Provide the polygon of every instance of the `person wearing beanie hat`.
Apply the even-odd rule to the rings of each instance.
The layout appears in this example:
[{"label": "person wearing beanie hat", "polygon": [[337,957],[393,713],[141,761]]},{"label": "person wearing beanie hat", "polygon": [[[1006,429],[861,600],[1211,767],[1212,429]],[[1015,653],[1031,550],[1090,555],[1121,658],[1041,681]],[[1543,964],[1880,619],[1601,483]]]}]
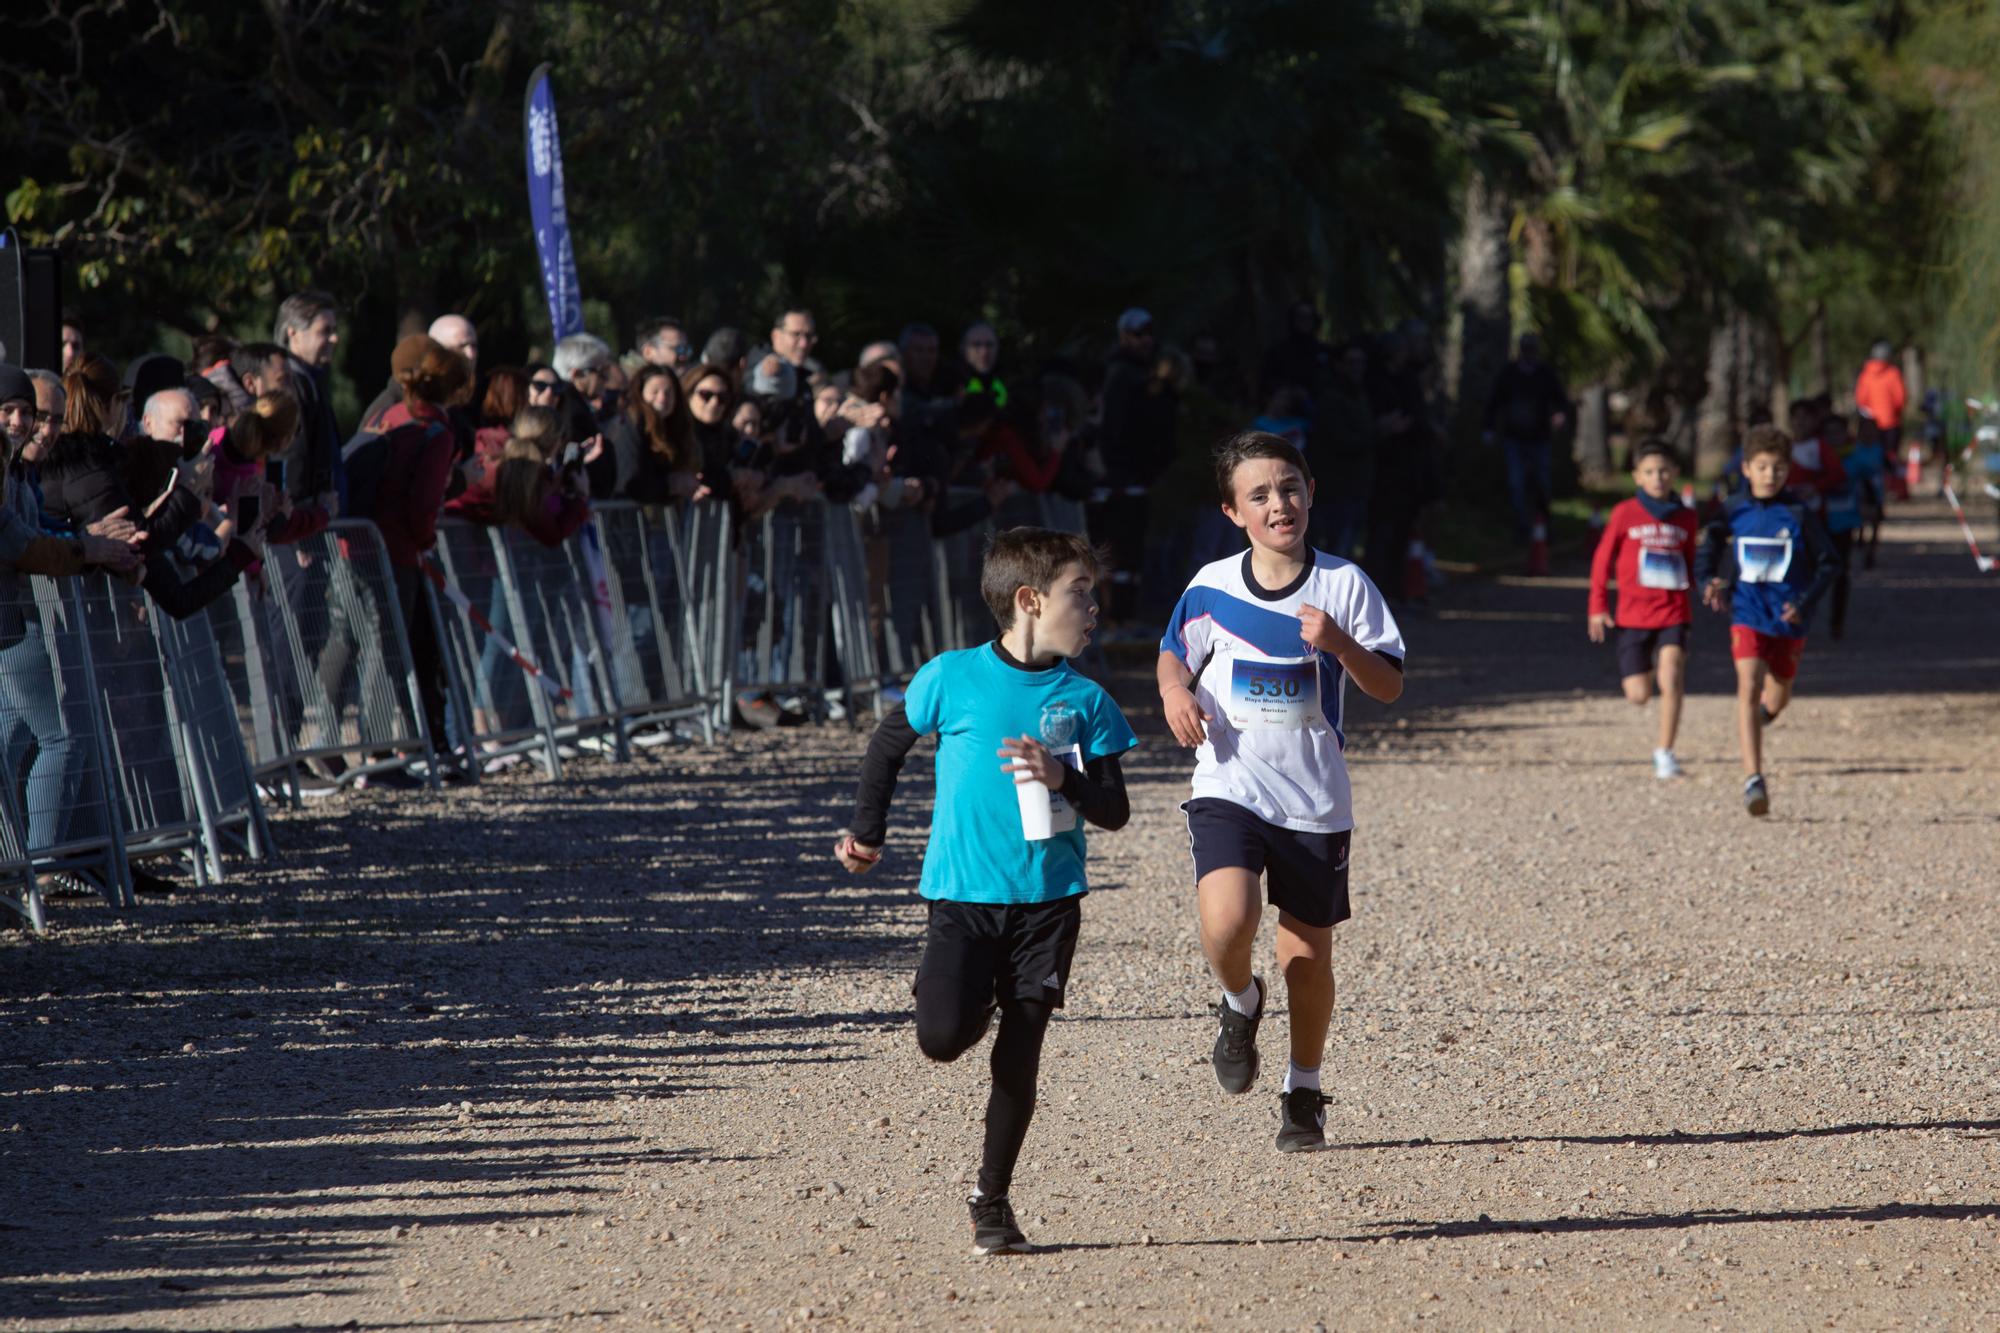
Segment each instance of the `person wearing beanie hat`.
[{"label": "person wearing beanie hat", "polygon": [[27,372],[15,365],[0,363],[0,409],[19,403],[24,403],[28,414],[28,421],[31,426],[35,411],[36,397],[33,382]]}]

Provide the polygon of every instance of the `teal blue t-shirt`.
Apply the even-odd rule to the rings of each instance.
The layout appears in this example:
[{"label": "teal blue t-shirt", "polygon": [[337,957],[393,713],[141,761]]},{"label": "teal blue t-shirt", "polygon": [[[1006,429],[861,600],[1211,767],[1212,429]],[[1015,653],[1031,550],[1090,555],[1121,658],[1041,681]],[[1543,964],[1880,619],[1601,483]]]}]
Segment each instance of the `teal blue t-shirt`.
[{"label": "teal blue t-shirt", "polygon": [[1079,818],[1074,829],[1037,842],[1024,838],[1014,782],[997,750],[1006,738],[1029,734],[1056,751],[1076,744],[1082,761],[1123,754],[1138,743],[1128,723],[1106,691],[1062,662],[1046,670],[1028,671],[1003,661],[992,644],[942,654],[922,666],[906,690],[905,709],[909,726],[920,735],[938,735],[935,808],[919,889],[924,898],[1002,905],[1049,902],[1086,893],[1085,838]]}]

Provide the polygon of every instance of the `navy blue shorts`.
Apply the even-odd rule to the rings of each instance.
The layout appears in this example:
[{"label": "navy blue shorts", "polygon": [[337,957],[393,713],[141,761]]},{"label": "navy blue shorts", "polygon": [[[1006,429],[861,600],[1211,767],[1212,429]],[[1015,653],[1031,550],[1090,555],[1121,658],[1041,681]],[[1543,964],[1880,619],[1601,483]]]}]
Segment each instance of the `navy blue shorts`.
[{"label": "navy blue shorts", "polygon": [[1351,831],[1332,833],[1302,832],[1271,824],[1243,806],[1217,798],[1197,798],[1181,806],[1186,815],[1197,882],[1213,870],[1237,867],[1265,877],[1268,902],[1308,926],[1327,927],[1350,918],[1348,875]]},{"label": "navy blue shorts", "polygon": [[1616,650],[1621,677],[1650,674],[1653,669],[1658,648],[1665,646],[1674,646],[1686,651],[1690,625],[1682,623],[1665,627],[1650,629],[1620,627],[1616,631]]}]

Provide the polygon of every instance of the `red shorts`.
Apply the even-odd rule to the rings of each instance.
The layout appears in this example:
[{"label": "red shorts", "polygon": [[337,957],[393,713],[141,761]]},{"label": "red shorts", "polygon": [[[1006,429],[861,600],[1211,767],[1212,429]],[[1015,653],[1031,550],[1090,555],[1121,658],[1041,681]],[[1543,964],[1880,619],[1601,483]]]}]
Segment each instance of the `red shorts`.
[{"label": "red shorts", "polygon": [[1731,625],[1731,655],[1734,660],[1764,660],[1772,676],[1783,681],[1789,681],[1795,678],[1805,641],[1803,637],[1768,635],[1742,625]]}]

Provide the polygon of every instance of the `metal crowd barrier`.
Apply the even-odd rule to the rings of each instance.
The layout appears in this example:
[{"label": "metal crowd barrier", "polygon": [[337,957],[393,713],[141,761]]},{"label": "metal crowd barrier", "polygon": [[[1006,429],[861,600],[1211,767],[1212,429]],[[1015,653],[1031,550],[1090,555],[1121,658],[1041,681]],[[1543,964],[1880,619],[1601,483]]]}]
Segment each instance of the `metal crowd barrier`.
[{"label": "metal crowd barrier", "polygon": [[[685,720],[699,725],[704,741],[713,741],[716,697],[723,665],[704,649],[699,613],[703,602],[715,599],[703,581],[714,568],[726,566],[728,510],[723,505],[697,505],[687,515],[646,511],[631,502],[612,501],[595,505],[594,521],[607,572],[612,685],[626,733]],[[705,521],[694,512],[719,515],[720,522]]]},{"label": "metal crowd barrier", "polygon": [[46,924],[42,893],[47,886],[98,893],[116,908],[133,905],[131,857],[174,856],[202,886],[223,878],[225,855],[263,856],[270,844],[223,665],[205,615],[176,623],[138,589],[98,574],[60,581],[16,578],[12,603],[0,607],[0,835],[0,902],[19,912],[36,931]]},{"label": "metal crowd barrier", "polygon": [[379,531],[366,520],[343,519],[295,546],[271,547],[260,585],[241,580],[230,596],[210,606],[209,619],[255,776],[294,801],[302,768],[348,783],[365,774],[422,764],[427,775],[436,767],[391,566]]},{"label": "metal crowd barrier", "polygon": [[176,623],[139,591],[98,574],[64,581],[16,578],[14,601],[0,610],[0,902],[40,929],[47,886],[97,891],[116,908],[133,904],[128,856],[177,856],[203,885],[222,878],[226,857],[264,857],[272,847],[259,790],[297,799],[300,769],[337,761],[340,777],[417,766],[435,783],[437,750],[461,748],[469,758],[528,752],[556,777],[565,757],[587,747],[622,756],[634,740],[717,734],[739,689],[844,699],[851,713],[880,707],[883,685],[909,676],[935,653],[981,642],[991,634],[977,573],[989,533],[1021,522],[1082,531],[1082,506],[1053,496],[1016,496],[987,521],[939,540],[923,511],[857,512],[823,500],[783,505],[736,532],[728,505],[709,501],[666,511],[619,502],[596,505],[590,526],[556,548],[521,533],[445,519],[428,560],[443,584],[425,583],[420,609],[436,618],[448,736],[432,737],[387,550],[372,523],[344,519],[300,546],[272,548],[262,580],[245,580],[201,615]]},{"label": "metal crowd barrier", "polygon": [[731,692],[760,692],[803,699],[815,713],[836,690],[842,695],[850,716],[866,702],[870,711],[878,707],[882,682],[869,606],[869,576],[863,541],[852,507],[822,500],[784,502],[747,527],[738,557],[738,594],[733,600],[735,622],[728,641],[738,646]]}]

